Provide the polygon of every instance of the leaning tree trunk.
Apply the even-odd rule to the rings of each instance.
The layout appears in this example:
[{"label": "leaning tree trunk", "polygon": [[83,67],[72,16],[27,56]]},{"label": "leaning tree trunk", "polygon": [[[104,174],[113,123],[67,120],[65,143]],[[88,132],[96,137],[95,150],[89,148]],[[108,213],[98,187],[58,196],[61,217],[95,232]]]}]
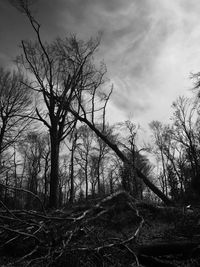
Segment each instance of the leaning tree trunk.
[{"label": "leaning tree trunk", "polygon": [[[69,111],[80,121],[86,123],[90,128],[93,131],[112,149],[124,163],[129,163],[129,161],[127,157],[121,152],[117,145],[113,143],[103,134],[89,121],[84,117],[82,117],[77,113],[71,109]],[[172,200],[170,199],[156,186],[137,168],[134,166],[135,169],[138,176],[145,184],[148,187],[167,205],[172,205],[174,204]]]}]

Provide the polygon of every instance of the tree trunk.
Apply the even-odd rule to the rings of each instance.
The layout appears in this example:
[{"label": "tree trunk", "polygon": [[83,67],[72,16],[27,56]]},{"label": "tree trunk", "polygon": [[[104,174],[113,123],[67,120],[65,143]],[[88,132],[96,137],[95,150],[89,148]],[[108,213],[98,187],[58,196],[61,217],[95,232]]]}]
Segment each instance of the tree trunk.
[{"label": "tree trunk", "polygon": [[110,194],[113,194],[114,193],[114,189],[113,186],[114,188],[113,181],[113,170],[111,170],[109,176],[109,180],[110,190]]},{"label": "tree trunk", "polygon": [[85,192],[86,200],[88,200],[88,158],[86,158],[85,169]]},{"label": "tree trunk", "polygon": [[98,158],[97,167],[97,185],[98,195],[100,196],[102,192],[101,191],[100,175],[100,169],[101,155],[101,151]]},{"label": "tree trunk", "polygon": [[[15,187],[18,187],[17,174],[17,170],[16,155],[16,148],[14,144],[14,151],[13,155],[14,165],[14,175]],[[14,204],[15,208],[21,208],[19,207],[18,206],[18,195],[16,191],[15,190],[14,197]]]},{"label": "tree trunk", "polygon": [[58,173],[59,169],[59,151],[60,143],[54,135],[52,135],[51,138],[51,162],[50,181],[50,190],[49,207],[52,208],[57,208],[58,204],[58,195],[59,177]]},{"label": "tree trunk", "polygon": [[70,190],[70,200],[69,198],[70,203],[73,203],[75,195],[74,188],[74,154],[76,147],[77,137],[77,133],[75,133],[74,138],[72,143],[71,156],[71,160],[70,175],[70,181],[71,185]]},{"label": "tree trunk", "polygon": [[74,202],[74,148],[72,145],[71,158],[70,173],[70,197],[69,202],[72,203]]},{"label": "tree trunk", "polygon": [[44,205],[46,206],[47,201],[48,189],[48,183],[47,174],[47,170],[46,159],[45,161],[45,165],[44,180]]},{"label": "tree trunk", "polygon": [[[5,203],[7,203],[7,200],[8,190],[9,189],[5,188],[4,202]],[[9,180],[8,170],[6,173],[6,179],[5,183],[6,181],[6,186],[8,186],[9,182],[8,184]],[[0,197],[0,199],[1,199],[1,198]]]}]

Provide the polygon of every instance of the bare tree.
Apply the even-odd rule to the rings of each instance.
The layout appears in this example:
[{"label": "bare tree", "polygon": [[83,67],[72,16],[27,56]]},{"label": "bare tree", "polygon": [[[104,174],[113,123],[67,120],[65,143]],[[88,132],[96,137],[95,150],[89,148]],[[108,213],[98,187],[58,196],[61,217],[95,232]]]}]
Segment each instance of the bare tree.
[{"label": "bare tree", "polygon": [[59,164],[59,156],[60,144],[65,138],[74,128],[76,124],[76,117],[73,116],[66,107],[70,105],[79,113],[82,106],[87,104],[89,96],[93,95],[97,88],[102,84],[105,72],[105,68],[102,64],[98,70],[93,63],[93,56],[99,44],[99,39],[84,42],[80,41],[74,36],[64,39],[58,39],[50,44],[44,43],[41,38],[40,31],[40,26],[31,13],[27,1],[18,1],[18,7],[27,17],[32,27],[36,34],[36,42],[22,41],[23,54],[18,59],[18,63],[31,73],[32,84],[28,87],[37,92],[44,102],[45,106],[40,107],[36,107],[37,120],[41,121],[48,129],[50,134],[51,150],[50,194],[50,207],[56,206],[57,202],[59,178],[58,172]]},{"label": "bare tree", "polygon": [[24,79],[23,75],[18,72],[13,72],[0,68],[0,158],[2,161],[2,153],[14,144],[19,138],[27,126],[29,121],[30,121],[28,117],[31,113],[31,106],[32,102],[31,93],[27,86],[28,82]]},{"label": "bare tree", "polygon": [[159,176],[162,189],[165,194],[168,195],[168,183],[167,170],[168,158],[166,158],[166,149],[164,148],[170,144],[166,144],[167,140],[165,133],[165,128],[166,128],[161,122],[157,121],[152,121],[149,125],[152,131],[154,139],[155,147],[154,152],[157,156],[157,158],[161,159],[162,171],[162,175]]},{"label": "bare tree", "polygon": [[[28,190],[37,195],[39,192],[42,193],[44,192],[44,198],[46,201],[47,195],[47,190],[48,184],[47,180],[48,162],[49,149],[48,148],[48,137],[44,134],[40,134],[33,131],[29,131],[21,142],[19,142],[18,149],[20,153],[22,160],[24,164],[26,175],[26,184],[24,180],[23,186],[26,186]],[[30,195],[27,195],[28,199],[27,200],[27,205],[30,206],[31,200]]]},{"label": "bare tree", "polygon": [[200,147],[199,138],[199,122],[198,111],[196,103],[185,97],[179,97],[173,104],[174,113],[173,118],[173,125],[174,129],[173,133],[173,137],[184,149],[186,155],[189,163],[192,176],[191,179],[191,185],[196,193],[200,196],[200,182],[199,178],[200,174],[200,166],[199,162],[200,158],[200,152],[199,145]]},{"label": "bare tree", "polygon": [[85,196],[86,200],[88,199],[89,185],[89,167],[91,152],[93,149],[94,135],[90,128],[85,125],[81,125],[78,129],[78,134],[77,151],[77,155],[76,160],[81,169],[83,174],[84,174],[85,192]]},{"label": "bare tree", "polygon": [[[199,178],[200,168],[199,161],[200,157],[199,128],[199,119],[197,106],[195,102],[185,97],[179,97],[173,104],[173,116],[171,117],[172,125],[165,125],[154,120],[150,125],[153,132],[156,149],[153,150],[158,154],[162,164],[162,173],[160,173],[161,183],[166,195],[170,193],[173,198],[176,199],[190,198],[194,196],[194,192],[199,193]],[[171,192],[168,192],[170,188]]]},{"label": "bare tree", "polygon": [[[110,148],[100,137],[96,136],[96,142],[95,153],[97,161],[96,162],[96,175],[97,183],[98,195],[104,194],[105,192],[105,190],[104,179],[102,179],[104,176],[104,166],[106,159],[108,156],[110,149]],[[99,124],[97,127],[107,136],[111,136],[112,134],[112,128],[107,125]]]}]

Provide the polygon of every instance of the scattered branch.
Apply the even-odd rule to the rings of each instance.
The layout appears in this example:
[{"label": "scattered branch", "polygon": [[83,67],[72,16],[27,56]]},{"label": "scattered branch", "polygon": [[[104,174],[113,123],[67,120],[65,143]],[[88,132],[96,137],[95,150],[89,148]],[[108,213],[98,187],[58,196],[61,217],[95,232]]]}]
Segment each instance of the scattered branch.
[{"label": "scattered branch", "polygon": [[16,191],[21,191],[29,194],[35,198],[37,199],[41,206],[43,212],[46,216],[46,212],[43,204],[40,198],[38,197],[40,196],[38,196],[32,192],[26,189],[15,187],[10,186],[0,183],[0,187],[1,186],[8,189]]}]

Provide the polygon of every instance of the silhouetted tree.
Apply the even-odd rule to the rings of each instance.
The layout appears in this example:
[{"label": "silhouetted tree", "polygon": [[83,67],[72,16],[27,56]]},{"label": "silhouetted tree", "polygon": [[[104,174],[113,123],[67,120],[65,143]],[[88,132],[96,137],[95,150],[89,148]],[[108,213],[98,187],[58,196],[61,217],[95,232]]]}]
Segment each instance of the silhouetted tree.
[{"label": "silhouetted tree", "polygon": [[[48,140],[48,136],[36,133],[32,131],[27,133],[23,140],[19,144],[18,149],[24,163],[26,176],[26,181],[24,181],[24,185],[27,189],[35,194],[44,193],[44,198],[47,199],[47,190],[48,184],[47,177],[48,161],[49,149]],[[31,199],[28,193],[27,205],[30,206]]]},{"label": "silhouetted tree", "polygon": [[174,139],[181,144],[184,149],[189,164],[191,169],[191,185],[194,191],[200,196],[200,153],[199,132],[196,132],[198,123],[197,105],[189,99],[185,97],[180,97],[173,103],[174,113],[173,117],[174,125]]},{"label": "silhouetted tree", "polygon": [[93,62],[93,56],[99,44],[99,39],[93,40],[86,42],[80,41],[74,36],[64,39],[58,39],[50,44],[43,43],[40,32],[40,25],[32,15],[28,5],[24,0],[17,3],[19,8],[26,15],[29,20],[32,27],[36,34],[36,42],[22,41],[23,55],[17,58],[19,64],[29,71],[32,83],[29,87],[38,93],[45,105],[41,105],[36,107],[37,120],[41,121],[48,129],[50,134],[51,154],[50,190],[50,207],[57,206],[58,200],[58,191],[59,177],[58,173],[59,165],[59,158],[60,144],[73,130],[76,124],[76,118],[69,111],[68,107],[75,109],[78,113],[83,111],[82,107],[86,105],[89,96],[93,95],[96,90],[102,83],[105,69],[103,65],[97,70]]},{"label": "silhouetted tree", "polygon": [[31,113],[31,106],[32,102],[31,93],[28,86],[28,82],[24,79],[23,75],[18,72],[13,71],[13,72],[0,68],[0,159],[2,162],[2,153],[12,146],[20,137],[23,132],[27,126],[29,121],[28,117]]},{"label": "silhouetted tree", "polygon": [[183,97],[179,97],[173,104],[173,116],[171,117],[172,125],[166,125],[154,120],[150,125],[151,129],[153,132],[155,146],[153,151],[158,156],[157,159],[161,160],[162,171],[159,175],[161,185],[164,190],[165,194],[168,194],[170,189],[170,194],[174,200],[189,198],[193,197],[195,191],[199,195],[199,188],[200,180],[199,182],[200,166],[199,162],[200,158],[199,127],[199,116],[197,112],[197,104],[190,99]]},{"label": "silhouetted tree", "polygon": [[93,149],[94,141],[94,135],[90,128],[86,125],[83,125],[78,128],[78,137],[77,150],[77,154],[78,154],[76,158],[77,162],[79,165],[82,171],[82,173],[84,176],[85,190],[81,192],[85,192],[85,196],[86,200],[88,199],[89,187],[89,166],[91,153]]}]

